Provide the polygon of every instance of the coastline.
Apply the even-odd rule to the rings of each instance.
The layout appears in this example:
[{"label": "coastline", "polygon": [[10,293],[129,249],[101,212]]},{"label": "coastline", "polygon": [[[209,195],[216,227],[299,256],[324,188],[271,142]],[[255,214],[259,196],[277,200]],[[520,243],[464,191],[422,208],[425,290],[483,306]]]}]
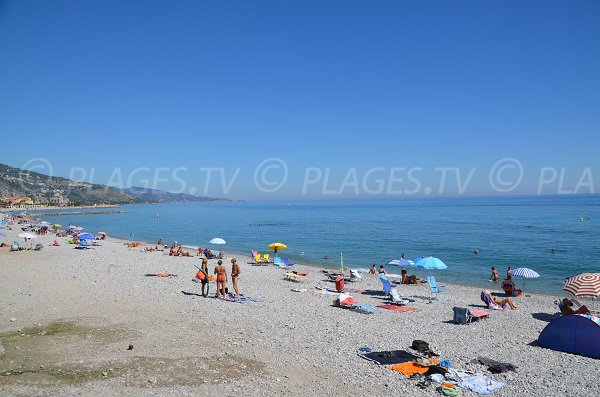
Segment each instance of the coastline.
[{"label": "coastline", "polygon": [[[92,250],[76,250],[72,245],[48,246],[56,236],[47,234],[35,240],[44,245],[43,251],[1,252],[0,282],[3,286],[0,297],[5,304],[0,312],[0,389],[8,394],[39,395],[107,395],[141,396],[153,391],[164,396],[199,395],[350,395],[365,396],[395,394],[431,396],[435,389],[418,389],[415,380],[358,357],[358,348],[368,346],[376,350],[407,349],[415,339],[426,340],[434,351],[460,367],[480,372],[506,384],[495,396],[527,396],[552,395],[588,396],[600,393],[600,386],[587,375],[600,369],[599,360],[543,349],[534,343],[541,330],[557,315],[551,297],[535,294],[517,300],[517,311],[491,311],[489,319],[466,325],[452,325],[452,306],[480,308],[479,289],[449,284],[440,299],[429,304],[427,286],[399,286],[400,294],[413,300],[414,312],[401,313],[380,309],[370,316],[331,306],[334,297],[319,292],[314,286],[333,287],[315,267],[297,264],[292,270],[310,273],[301,284],[283,280],[285,271],[274,266],[251,266],[247,255],[235,254],[242,267],[240,292],[259,299],[243,304],[198,296],[200,285],[192,281],[199,257],[171,257],[160,252],[143,252],[125,247],[126,240],[109,237]],[[358,302],[374,306],[385,303],[378,278],[367,274],[359,282],[345,284]],[[516,364],[517,371],[494,375],[470,361],[479,356]],[[144,277],[145,273],[174,273],[176,278]],[[291,292],[294,287],[306,288],[306,292]],[[213,269],[216,260],[209,260],[209,269]],[[373,291],[363,295],[358,290]]]}]

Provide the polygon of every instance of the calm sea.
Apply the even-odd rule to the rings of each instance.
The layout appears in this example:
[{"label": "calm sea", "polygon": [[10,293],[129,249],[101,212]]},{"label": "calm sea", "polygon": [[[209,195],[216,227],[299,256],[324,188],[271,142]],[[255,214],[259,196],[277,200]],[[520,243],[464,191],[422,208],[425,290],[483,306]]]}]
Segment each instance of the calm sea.
[{"label": "calm sea", "polygon": [[[438,280],[476,286],[489,286],[490,267],[494,265],[503,276],[507,267],[528,267],[540,273],[541,278],[526,280],[526,290],[531,292],[560,293],[565,277],[585,272],[600,272],[600,196],[544,196],[512,198],[431,198],[416,200],[388,201],[333,201],[323,202],[132,205],[122,207],[128,213],[109,215],[76,215],[45,218],[52,223],[83,225],[90,232],[106,231],[111,235],[128,239],[133,234],[133,240],[155,241],[160,238],[167,242],[177,241],[181,244],[206,247],[212,237],[221,237],[227,241],[226,251],[249,253],[253,248],[265,252],[270,242],[283,242],[290,248],[282,253],[294,260],[320,266],[339,267],[339,255],[343,252],[345,266],[368,268],[372,264],[383,264],[404,254],[409,259],[422,256],[437,256],[448,265],[448,270],[434,271]],[[426,275],[421,269],[409,269],[410,274]],[[401,269],[387,267],[395,274]],[[323,259],[327,255],[333,259]]]}]

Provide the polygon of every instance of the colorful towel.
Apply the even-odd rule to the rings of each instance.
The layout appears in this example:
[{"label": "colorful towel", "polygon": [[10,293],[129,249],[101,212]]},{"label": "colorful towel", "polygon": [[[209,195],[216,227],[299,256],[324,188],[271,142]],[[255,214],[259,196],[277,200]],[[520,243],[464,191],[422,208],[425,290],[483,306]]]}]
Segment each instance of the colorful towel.
[{"label": "colorful towel", "polygon": [[[403,374],[407,376],[411,376],[415,374],[424,374],[428,372],[429,368],[428,366],[423,366],[418,364],[414,361],[410,361],[404,363],[396,364],[391,366],[390,369]],[[439,364],[439,360],[433,360],[436,365]]]},{"label": "colorful towel", "polygon": [[414,311],[417,309],[416,308],[404,306],[400,306],[392,304],[387,304],[383,305],[380,305],[376,307],[378,308],[395,311],[398,312],[407,312]]}]

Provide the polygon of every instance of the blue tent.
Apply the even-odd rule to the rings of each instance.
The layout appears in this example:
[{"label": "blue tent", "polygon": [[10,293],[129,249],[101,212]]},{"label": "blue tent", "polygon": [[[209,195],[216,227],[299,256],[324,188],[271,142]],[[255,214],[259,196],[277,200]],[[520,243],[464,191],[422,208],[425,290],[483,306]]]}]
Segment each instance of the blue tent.
[{"label": "blue tent", "polygon": [[577,354],[594,358],[600,358],[600,319],[587,315],[564,315],[548,324],[540,334],[538,341],[539,345],[546,348],[554,350]]}]

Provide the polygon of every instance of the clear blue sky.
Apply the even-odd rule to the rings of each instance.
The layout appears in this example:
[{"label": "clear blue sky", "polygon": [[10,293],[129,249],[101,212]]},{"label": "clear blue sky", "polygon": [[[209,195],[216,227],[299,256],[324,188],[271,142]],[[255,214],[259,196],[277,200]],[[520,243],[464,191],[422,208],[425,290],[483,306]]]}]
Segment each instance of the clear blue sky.
[{"label": "clear blue sky", "polygon": [[[38,156],[51,163],[53,175],[70,177],[75,166],[88,170],[85,178],[101,183],[115,182],[115,169],[119,168],[125,183],[134,168],[149,167],[130,178],[134,184],[142,184],[159,167],[170,167],[161,177],[172,175],[176,167],[187,168],[175,175],[185,181],[185,190],[203,192],[206,181],[202,167],[224,167],[227,182],[238,168],[242,169],[226,196],[252,199],[320,196],[324,187],[321,179],[301,194],[307,167],[332,167],[328,190],[338,190],[351,167],[355,167],[359,178],[373,166],[385,169],[374,173],[389,181],[390,167],[423,167],[417,174],[422,188],[430,186],[437,195],[440,173],[434,167],[460,167],[463,181],[473,166],[476,170],[465,194],[499,194],[490,187],[488,173],[500,158],[517,158],[523,167],[523,181],[511,193],[534,193],[538,188],[541,167],[566,167],[563,190],[571,190],[588,167],[596,190],[600,190],[600,4],[596,1],[266,1],[0,1],[0,112],[1,162],[20,168]],[[290,177],[278,191],[266,195],[255,188],[253,178],[257,165],[270,157],[284,158]],[[156,184],[158,188],[177,190],[183,185],[171,176]],[[559,175],[544,186],[543,193],[557,193]],[[211,181],[207,194],[223,196],[223,189]],[[277,169],[266,172],[266,181],[275,182]],[[357,194],[353,187],[342,190],[342,196]],[[513,178],[510,168],[501,180]]]}]

